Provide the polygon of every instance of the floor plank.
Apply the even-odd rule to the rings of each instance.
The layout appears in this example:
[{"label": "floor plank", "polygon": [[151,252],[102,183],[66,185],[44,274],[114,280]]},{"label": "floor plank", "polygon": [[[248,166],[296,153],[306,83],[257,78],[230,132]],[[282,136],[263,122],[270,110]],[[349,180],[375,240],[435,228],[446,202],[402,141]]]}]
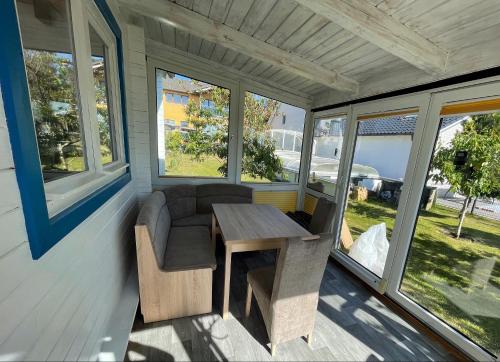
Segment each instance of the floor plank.
[{"label": "floor plank", "polygon": [[318,361],[334,360],[351,361],[409,360],[413,361],[453,359],[449,354],[390,310],[357,280],[333,263],[328,263],[321,286],[312,346],[302,338],[278,345],[276,357],[271,357],[269,350],[270,346],[265,326],[254,299],[250,319],[243,318],[246,295],[246,275],[248,270],[274,264],[276,256],[274,251],[233,254],[230,307],[230,318],[224,321],[219,314],[222,296],[223,272],[223,247],[218,245],[218,268],[214,274],[214,308],[211,314],[177,319],[169,321],[146,324],[142,323],[142,316],[138,314],[131,333],[126,357],[128,361],[151,360],[184,361],[253,361],[257,360]]}]

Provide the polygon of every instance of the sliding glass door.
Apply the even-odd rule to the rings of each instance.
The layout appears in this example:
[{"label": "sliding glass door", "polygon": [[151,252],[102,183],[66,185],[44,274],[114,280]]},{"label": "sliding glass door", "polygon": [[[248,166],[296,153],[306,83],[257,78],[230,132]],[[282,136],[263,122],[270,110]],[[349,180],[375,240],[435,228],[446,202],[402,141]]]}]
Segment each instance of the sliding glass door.
[{"label": "sliding glass door", "polygon": [[433,94],[419,155],[413,186],[399,237],[400,248],[393,259],[388,294],[426,323],[476,359],[498,359],[500,352],[500,204],[498,200],[500,193],[500,90],[498,83]]},{"label": "sliding glass door", "polygon": [[354,107],[349,129],[347,158],[343,172],[343,195],[340,205],[344,205],[344,210],[340,212],[336,223],[339,234],[337,249],[335,255],[341,262],[372,286],[382,292],[385,290],[388,271],[387,265],[397,246],[399,229],[404,212],[409,189],[406,184],[412,179],[418,142],[414,141],[420,139],[428,103],[428,96],[413,96],[403,100],[380,101]]}]

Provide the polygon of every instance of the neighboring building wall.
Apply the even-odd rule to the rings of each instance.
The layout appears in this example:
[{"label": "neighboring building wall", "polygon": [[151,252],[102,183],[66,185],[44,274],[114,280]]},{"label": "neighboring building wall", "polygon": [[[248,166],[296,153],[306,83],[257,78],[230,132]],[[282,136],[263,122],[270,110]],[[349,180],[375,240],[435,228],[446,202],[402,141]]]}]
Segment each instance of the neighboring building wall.
[{"label": "neighboring building wall", "polygon": [[462,122],[458,122],[441,130],[438,138],[437,145],[442,147],[445,146],[449,146],[451,142],[457,133],[459,133],[463,131],[463,124]]},{"label": "neighboring building wall", "polygon": [[386,135],[382,136],[359,136],[357,139],[354,159],[353,163],[374,167],[379,173],[381,177],[396,179],[403,179],[408,161],[412,143],[412,139],[410,135]]},{"label": "neighboring building wall", "polygon": [[[304,122],[305,112],[303,109],[283,103],[281,103],[278,111],[278,115],[271,120],[271,128],[276,129],[282,129],[295,131],[303,133],[304,128]],[[283,113],[286,117],[285,124],[283,124]]]},{"label": "neighboring building wall", "polygon": [[[133,181],[125,187],[37,261],[32,259],[27,238],[21,202],[12,157],[2,99],[0,96],[0,186],[2,190],[0,201],[0,228],[2,235],[0,239],[0,359],[17,360],[83,360],[96,359],[102,342],[107,337],[108,323],[119,302],[124,284],[129,274],[134,247],[133,225],[137,214],[137,194],[146,195],[151,189],[149,151],[149,124],[147,112],[147,96],[143,30],[134,26],[128,28],[129,41],[124,33],[124,46],[126,51],[129,140]],[[127,318],[135,318],[132,312]]]},{"label": "neighboring building wall", "polygon": [[[339,136],[323,136],[325,137],[316,138],[314,139],[313,148],[312,152],[314,156],[329,158],[339,159],[341,154],[342,148],[343,137]],[[337,151],[337,155],[335,155],[335,151]]]},{"label": "neighboring building wall", "polygon": [[189,97],[189,101],[199,102],[199,96],[192,94],[190,95],[186,93],[180,93],[167,90],[163,90],[163,100],[164,120],[171,120],[175,121],[175,126],[180,127],[182,121],[186,121],[187,117],[185,110],[186,105],[173,102],[167,102],[166,97],[168,93],[172,94],[176,94]]}]

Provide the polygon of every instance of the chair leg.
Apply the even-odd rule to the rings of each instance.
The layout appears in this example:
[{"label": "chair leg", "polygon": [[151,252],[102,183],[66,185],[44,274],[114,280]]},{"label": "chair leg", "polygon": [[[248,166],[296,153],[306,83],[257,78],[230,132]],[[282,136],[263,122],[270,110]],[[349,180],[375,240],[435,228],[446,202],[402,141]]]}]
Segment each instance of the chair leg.
[{"label": "chair leg", "polygon": [[307,335],[307,342],[310,347],[312,344],[313,337],[312,333],[311,333]]},{"label": "chair leg", "polygon": [[276,349],[277,345],[272,343],[271,344],[271,356],[275,356],[276,352]]},{"label": "chair leg", "polygon": [[252,288],[250,283],[248,283],[247,294],[246,305],[245,312],[245,316],[247,319],[250,315],[252,298]]}]

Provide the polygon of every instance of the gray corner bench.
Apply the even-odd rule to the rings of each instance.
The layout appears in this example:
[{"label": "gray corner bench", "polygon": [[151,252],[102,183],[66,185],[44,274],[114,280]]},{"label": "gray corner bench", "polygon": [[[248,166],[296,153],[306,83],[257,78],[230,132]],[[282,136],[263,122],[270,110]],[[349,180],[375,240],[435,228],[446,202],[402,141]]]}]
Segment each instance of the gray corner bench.
[{"label": "gray corner bench", "polygon": [[216,267],[216,262],[210,234],[212,203],[253,203],[253,190],[246,186],[230,184],[205,184],[203,185],[182,185],[170,186],[152,193],[145,202],[139,214],[135,228],[140,290],[141,312],[146,322],[150,322],[212,312],[212,274]]}]

